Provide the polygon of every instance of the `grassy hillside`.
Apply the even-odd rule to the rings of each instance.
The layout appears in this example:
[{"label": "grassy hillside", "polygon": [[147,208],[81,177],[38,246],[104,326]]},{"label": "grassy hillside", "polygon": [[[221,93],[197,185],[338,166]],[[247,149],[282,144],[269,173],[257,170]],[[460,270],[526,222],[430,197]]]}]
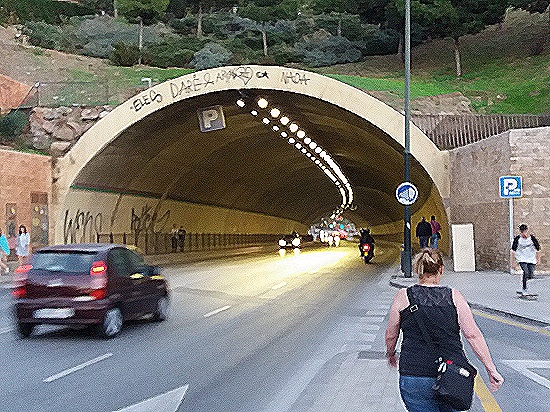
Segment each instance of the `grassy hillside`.
[{"label": "grassy hillside", "polygon": [[[455,66],[451,39],[435,40],[414,48],[412,54],[411,98],[416,99],[458,92],[470,99],[472,109],[480,113],[528,113],[537,114],[550,112],[550,33],[548,14],[531,14],[515,11],[510,13],[502,25],[490,27],[479,35],[462,37],[460,49],[462,58],[463,76],[459,78],[454,75]],[[26,48],[14,43],[11,35],[12,44],[5,40],[2,45],[4,58],[0,59],[0,72],[28,84],[39,82],[80,81],[91,82],[90,89],[99,89],[107,84],[111,104],[118,104],[130,97],[146,85],[140,80],[145,76],[157,83],[191,72],[187,69],[159,69],[140,66],[131,68],[112,66],[101,60],[36,48]],[[373,56],[362,62],[323,68],[316,71],[367,91],[378,91],[376,96],[396,107],[402,104],[403,88],[403,65],[398,55],[386,56]],[[46,87],[40,91],[46,97]],[[71,101],[68,95],[66,101]]]}]

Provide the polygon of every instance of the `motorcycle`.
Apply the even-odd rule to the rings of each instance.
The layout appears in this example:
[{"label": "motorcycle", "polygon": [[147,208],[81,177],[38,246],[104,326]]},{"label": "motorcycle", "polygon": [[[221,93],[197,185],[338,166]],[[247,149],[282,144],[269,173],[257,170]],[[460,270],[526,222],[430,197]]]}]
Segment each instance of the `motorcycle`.
[{"label": "motorcycle", "polygon": [[364,260],[365,264],[371,263],[370,262],[374,256],[374,244],[365,243],[361,245],[361,256]]}]

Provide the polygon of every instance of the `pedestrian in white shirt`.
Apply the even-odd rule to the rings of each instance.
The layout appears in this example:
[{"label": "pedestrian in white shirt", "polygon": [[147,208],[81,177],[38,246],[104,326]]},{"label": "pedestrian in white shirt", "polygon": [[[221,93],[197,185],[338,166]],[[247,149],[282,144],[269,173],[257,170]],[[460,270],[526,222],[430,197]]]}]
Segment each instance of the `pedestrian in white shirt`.
[{"label": "pedestrian in white shirt", "polygon": [[17,237],[16,244],[16,254],[18,258],[19,264],[20,265],[27,263],[27,258],[29,254],[30,236],[25,226],[21,225],[19,228],[19,233]]},{"label": "pedestrian in white shirt", "polygon": [[519,225],[520,234],[514,238],[511,249],[511,266],[517,269],[519,265],[523,270],[522,289],[522,293],[527,293],[527,280],[533,278],[536,264],[540,263],[540,245],[537,239],[533,235],[528,233],[528,227],[524,224]]}]

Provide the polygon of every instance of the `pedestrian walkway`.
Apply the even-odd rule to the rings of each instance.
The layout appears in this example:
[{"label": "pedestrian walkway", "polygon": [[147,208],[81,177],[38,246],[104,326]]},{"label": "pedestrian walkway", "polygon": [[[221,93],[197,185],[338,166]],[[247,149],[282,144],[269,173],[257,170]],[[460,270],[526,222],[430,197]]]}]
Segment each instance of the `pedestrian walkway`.
[{"label": "pedestrian walkway", "polygon": [[[398,371],[388,366],[384,356],[384,347],[379,337],[376,345],[372,345],[372,351],[353,351],[340,353],[328,362],[310,383],[290,412],[361,412],[372,411],[383,412],[406,411],[401,401],[398,386]],[[517,298],[516,290],[521,287],[521,275],[495,271],[455,272],[446,268],[441,283],[458,289],[465,297],[472,308],[495,313],[520,321],[533,323],[550,331],[550,276],[540,277],[529,281],[529,288],[539,293],[538,301],[529,301]],[[417,282],[417,277],[405,278],[401,272],[396,269],[389,276],[389,285],[395,288],[407,287]],[[478,412],[485,411],[477,394],[469,411]]]}]

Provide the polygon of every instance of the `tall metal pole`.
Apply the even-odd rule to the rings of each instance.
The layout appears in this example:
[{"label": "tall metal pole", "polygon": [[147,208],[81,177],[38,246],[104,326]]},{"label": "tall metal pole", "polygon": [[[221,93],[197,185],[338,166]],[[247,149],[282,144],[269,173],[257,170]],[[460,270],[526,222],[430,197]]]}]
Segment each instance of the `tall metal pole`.
[{"label": "tall metal pole", "polygon": [[[405,31],[404,35],[405,69],[405,80],[404,103],[405,116],[404,157],[404,182],[410,182],[410,93],[410,0],[405,0]],[[412,277],[412,268],[411,262],[412,258],[411,237],[411,214],[410,205],[404,205],[404,257],[403,266],[404,276],[409,278]]]}]

